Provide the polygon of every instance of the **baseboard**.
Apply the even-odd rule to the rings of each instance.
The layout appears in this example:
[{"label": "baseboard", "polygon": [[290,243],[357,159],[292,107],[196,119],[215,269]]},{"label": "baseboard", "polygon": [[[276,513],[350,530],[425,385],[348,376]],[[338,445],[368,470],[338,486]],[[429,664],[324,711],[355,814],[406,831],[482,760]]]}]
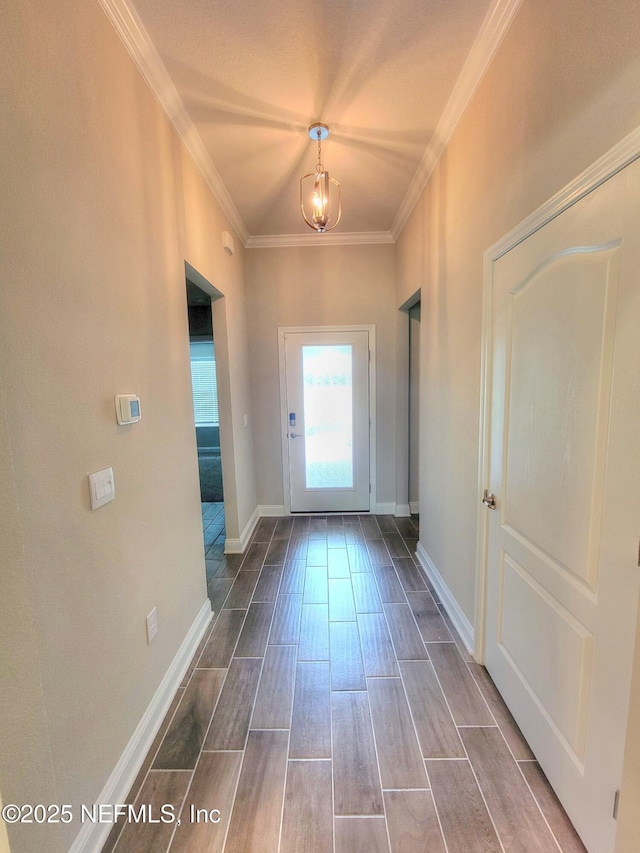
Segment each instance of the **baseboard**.
[{"label": "baseboard", "polygon": [[254,531],[259,519],[259,509],[257,506],[253,512],[239,538],[225,538],[224,554],[242,554],[244,551]]},{"label": "baseboard", "polygon": [[260,517],[282,517],[290,514],[287,510],[284,505],[258,505],[258,512]]},{"label": "baseboard", "polygon": [[[169,667],[102,791],[94,801],[96,805],[105,804],[124,803],[178,688],[212,617],[211,604],[207,598]],[[69,853],[99,853],[113,827],[111,823],[93,823],[87,820],[69,849]]]},{"label": "baseboard", "polygon": [[435,589],[443,606],[460,636],[465,647],[469,653],[473,654],[475,647],[475,632],[472,625],[462,610],[442,577],[421,543],[418,542],[416,554],[419,562]]},{"label": "baseboard", "polygon": [[419,515],[419,503],[420,502],[416,501],[414,502],[410,502],[409,505],[411,515]]},{"label": "baseboard", "polygon": [[[410,504],[399,504],[388,502],[390,503],[377,503],[374,508],[373,513],[383,515],[393,515],[397,517],[407,517],[417,512],[417,508],[414,510]],[[284,505],[259,505],[257,509],[259,518],[266,517],[281,517],[291,515]],[[241,540],[227,540],[227,542],[236,542]],[[226,553],[237,553],[228,551],[225,547]],[[358,514],[357,512],[352,514]]]}]

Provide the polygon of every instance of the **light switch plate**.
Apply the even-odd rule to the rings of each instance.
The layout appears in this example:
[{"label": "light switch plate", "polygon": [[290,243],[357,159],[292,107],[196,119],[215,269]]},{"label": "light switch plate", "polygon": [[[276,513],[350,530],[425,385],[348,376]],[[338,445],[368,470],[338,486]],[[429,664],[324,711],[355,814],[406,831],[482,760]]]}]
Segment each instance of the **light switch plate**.
[{"label": "light switch plate", "polygon": [[112,468],[108,468],[95,473],[88,475],[91,504],[91,509],[96,509],[113,500],[115,496],[115,490],[114,477]]}]

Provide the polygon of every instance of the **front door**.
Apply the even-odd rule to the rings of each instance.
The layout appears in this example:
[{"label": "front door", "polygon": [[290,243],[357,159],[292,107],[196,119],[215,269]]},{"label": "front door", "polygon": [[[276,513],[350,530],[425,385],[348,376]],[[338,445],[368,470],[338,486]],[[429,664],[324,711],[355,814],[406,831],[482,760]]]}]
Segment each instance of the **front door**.
[{"label": "front door", "polygon": [[486,658],[489,670],[589,851],[611,853],[615,841],[614,798],[621,781],[639,588],[638,537],[640,530],[640,227],[640,162],[634,163],[586,196],[495,262],[493,299],[490,468],[489,491],[495,493],[495,511],[489,510]]},{"label": "front door", "polygon": [[286,386],[286,422],[283,426],[288,436],[290,505],[292,512],[329,512],[368,511],[370,507],[369,468],[369,333],[365,331],[333,331],[286,332],[284,338]]}]

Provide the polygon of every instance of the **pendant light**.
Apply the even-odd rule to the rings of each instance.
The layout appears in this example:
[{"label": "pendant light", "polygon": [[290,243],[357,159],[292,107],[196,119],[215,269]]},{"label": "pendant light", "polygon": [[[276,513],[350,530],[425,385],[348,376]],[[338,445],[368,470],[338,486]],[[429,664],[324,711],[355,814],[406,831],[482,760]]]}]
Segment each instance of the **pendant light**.
[{"label": "pendant light", "polygon": [[329,136],[329,129],[325,124],[315,123],[309,127],[309,135],[311,139],[317,140],[318,148],[318,160],[315,172],[305,175],[300,181],[300,202],[302,215],[306,223],[314,230],[321,233],[331,230],[337,226],[341,217],[341,200],[340,183],[329,175],[321,161],[321,142]]}]

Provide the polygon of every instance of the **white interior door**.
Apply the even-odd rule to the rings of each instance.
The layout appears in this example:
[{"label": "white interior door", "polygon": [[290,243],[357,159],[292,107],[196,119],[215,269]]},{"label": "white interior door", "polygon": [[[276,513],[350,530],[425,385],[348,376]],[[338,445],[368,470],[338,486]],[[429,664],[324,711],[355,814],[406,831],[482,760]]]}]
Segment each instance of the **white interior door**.
[{"label": "white interior door", "polygon": [[287,332],[284,339],[286,386],[286,428],[288,441],[290,506],[292,512],[368,511],[370,507],[369,444],[369,332],[346,330],[339,331]]},{"label": "white interior door", "polygon": [[615,838],[614,797],[621,780],[639,587],[638,540],[640,525],[640,163],[623,170],[495,262],[494,270],[490,464],[489,490],[496,495],[496,511],[489,511],[486,656],[487,666],[590,853],[612,853]]}]

